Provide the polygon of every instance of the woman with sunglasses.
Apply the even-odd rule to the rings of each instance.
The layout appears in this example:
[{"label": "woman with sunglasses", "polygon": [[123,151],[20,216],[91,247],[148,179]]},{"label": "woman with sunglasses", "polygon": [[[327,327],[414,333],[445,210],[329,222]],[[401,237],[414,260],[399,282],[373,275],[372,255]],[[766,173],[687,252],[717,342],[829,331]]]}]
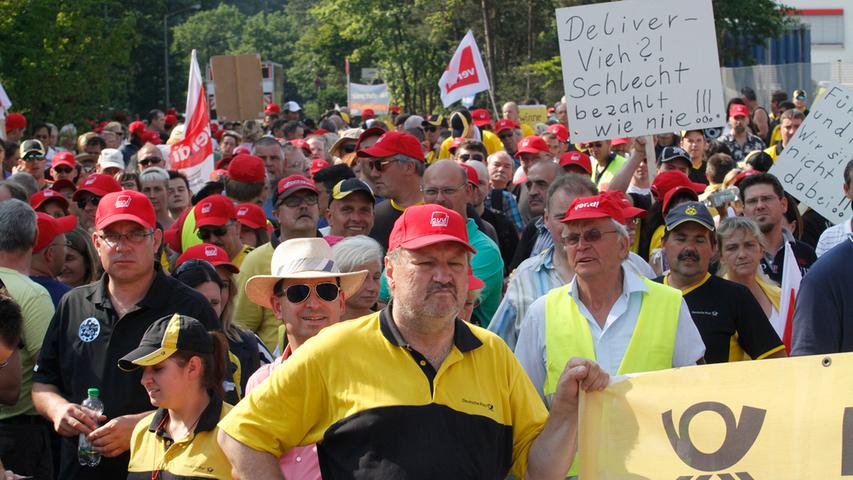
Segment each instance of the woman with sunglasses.
[{"label": "woman with sunglasses", "polygon": [[163,317],[147,329],[138,347],[120,359],[117,366],[129,373],[142,367],[141,383],[147,391],[151,403],[158,410],[137,423],[131,438],[128,480],[169,478],[231,479],[231,465],[217,443],[217,423],[232,407],[223,401],[222,384],[226,370],[227,343],[221,333],[208,331],[199,321],[191,317],[176,314],[170,317]]},{"label": "woman with sunglasses", "polygon": [[[272,363],[273,357],[253,333],[238,326],[233,321],[233,299],[236,293],[231,273],[226,273],[222,267],[216,268],[207,260],[194,258],[180,262],[172,276],[202,294],[208,300],[220,319],[228,344],[228,354],[229,358],[228,373],[224,386],[226,400],[234,404],[244,395],[249,377],[263,364]],[[201,248],[218,248],[212,245],[201,244]]]}]

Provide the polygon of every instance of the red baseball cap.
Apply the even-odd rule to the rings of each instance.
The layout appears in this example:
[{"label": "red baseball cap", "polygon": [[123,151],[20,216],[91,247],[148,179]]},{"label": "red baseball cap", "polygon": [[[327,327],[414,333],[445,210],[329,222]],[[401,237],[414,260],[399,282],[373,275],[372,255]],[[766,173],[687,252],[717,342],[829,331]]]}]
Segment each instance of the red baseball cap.
[{"label": "red baseball cap", "polygon": [[240,145],[236,147],[235,148],[233,152],[233,156],[235,156],[243,154],[247,154],[251,155],[251,148],[245,145]]},{"label": "red baseball cap", "polygon": [[178,119],[176,115],[174,114],[166,114],[164,118],[164,122],[165,126],[172,126],[178,123]]},{"label": "red baseball cap", "polygon": [[489,112],[485,109],[476,109],[471,112],[472,118],[474,122],[478,127],[491,124],[492,122]]},{"label": "red baseball cap", "polygon": [[194,210],[196,222],[196,227],[209,226],[221,226],[236,218],[236,214],[234,204],[228,197],[220,194],[215,194],[205,198],[195,205]]},{"label": "red baseball cap", "polygon": [[43,204],[48,201],[57,201],[61,203],[63,208],[67,210],[69,207],[69,201],[57,191],[50,189],[45,189],[37,192],[30,198],[30,205],[34,210],[39,208]]},{"label": "red baseball cap", "polygon": [[185,262],[192,259],[205,260],[215,267],[221,266],[227,268],[232,274],[239,274],[239,268],[231,262],[227,252],[222,248],[218,246],[206,243],[202,243],[189,248],[179,256],[175,263],[176,269]]},{"label": "red baseball cap", "polygon": [[56,167],[61,165],[65,165],[70,167],[75,168],[77,164],[74,155],[70,152],[62,151],[57,153],[52,157],[51,166]]},{"label": "red baseball cap", "polygon": [[746,105],[738,104],[732,104],[729,109],[729,118],[740,116],[749,117],[749,109]]},{"label": "red baseball cap", "polygon": [[362,112],[361,116],[363,120],[365,120],[375,118],[375,113],[373,109],[364,109]]},{"label": "red baseball cap", "polygon": [[67,233],[74,229],[77,225],[77,217],[72,215],[57,218],[42,212],[36,212],[37,218],[37,233],[35,242],[33,246],[33,252],[40,252],[50,244],[58,235]]},{"label": "red baseball cap", "polygon": [[386,131],[379,127],[370,127],[372,128],[365,129],[359,136],[356,143],[356,151],[361,150],[361,145],[363,141],[367,139],[375,136],[380,137],[386,133]]},{"label": "red baseball cap", "polygon": [[145,142],[150,143],[154,145],[157,145],[161,143],[161,139],[159,133],[153,130],[149,130],[141,133],[142,138]]},{"label": "red baseball cap", "polygon": [[389,109],[391,113],[400,113],[400,107],[396,105],[391,105]]},{"label": "red baseball cap", "polygon": [[611,140],[611,146],[616,146],[626,144],[630,143],[630,139],[626,137],[622,137]]},{"label": "red baseball cap", "polygon": [[533,135],[524,138],[519,142],[517,152],[520,153],[550,153],[548,146],[544,139],[538,136]]},{"label": "red baseball cap", "polygon": [[327,129],[319,128],[311,132],[306,135],[306,138],[309,138],[313,136],[324,135],[330,133]]},{"label": "red baseball cap", "polygon": [[563,142],[567,142],[569,137],[569,133],[567,127],[560,123],[551,125],[546,130],[551,133],[557,137],[559,141]]},{"label": "red baseball cap", "polygon": [[418,139],[412,135],[400,132],[388,132],[383,134],[375,144],[368,148],[358,151],[357,157],[389,157],[397,154],[401,154],[424,162],[424,155],[422,146]]},{"label": "red baseball cap", "polygon": [[265,229],[270,233],[272,230],[272,225],[268,222],[263,209],[257,205],[252,203],[236,204],[236,220],[241,223],[241,224],[253,229]]},{"label": "red baseball cap", "polygon": [[78,200],[83,192],[89,192],[96,196],[103,197],[109,193],[118,192],[122,190],[120,185],[114,177],[104,174],[96,173],[88,176],[82,185],[77,190],[72,197],[73,200]]},{"label": "red baseball cap", "polygon": [[686,174],[678,170],[670,170],[661,173],[656,176],[651,186],[651,190],[655,197],[662,200],[670,190],[680,186],[684,186],[691,187],[696,193],[702,193],[707,186],[705,184],[692,182]]},{"label": "red baseball cap", "polygon": [[76,191],[77,185],[73,181],[66,179],[61,179],[54,181],[50,188],[51,190],[58,191],[69,188]]},{"label": "red baseball cap", "polygon": [[457,212],[436,204],[427,204],[408,207],[396,221],[389,237],[388,251],[390,252],[399,247],[407,249],[417,249],[442,242],[454,242],[462,244],[473,254],[477,251],[469,244],[466,221]]},{"label": "red baseball cap", "polygon": [[624,192],[620,191],[605,191],[604,194],[612,195],[621,203],[623,216],[626,220],[638,217],[645,217],[648,212],[643,209],[635,207],[633,205]]},{"label": "red baseball cap", "polygon": [[472,184],[476,187],[479,187],[479,177],[477,172],[475,168],[471,166],[464,163],[460,163],[460,166],[465,170],[468,182]]},{"label": "red baseball cap", "polygon": [[25,116],[19,113],[12,113],[6,116],[5,124],[6,132],[8,133],[15,129],[24,129],[27,125],[27,121]]},{"label": "red baseball cap", "polygon": [[150,229],[156,228],[156,216],[154,208],[150,200],[142,193],[130,190],[122,190],[106,194],[100,201],[97,209],[95,227],[99,230],[119,221],[131,221]]},{"label": "red baseball cap", "polygon": [[591,161],[588,155],[579,151],[572,151],[561,154],[559,158],[559,163],[561,167],[564,167],[572,165],[576,165],[580,167],[588,174],[592,174],[592,170]]},{"label": "red baseball cap", "polygon": [[239,154],[230,161],[228,167],[228,177],[233,180],[248,183],[255,183],[263,181],[266,175],[266,171],[263,160],[256,156],[248,154]]},{"label": "red baseball cap", "polygon": [[518,124],[511,120],[506,119],[502,119],[495,123],[494,128],[494,133],[498,134],[505,130],[511,129],[518,128]]},{"label": "red baseball cap", "polygon": [[454,137],[449,146],[448,151],[452,153],[465,141],[467,140],[466,138],[462,137]]},{"label": "red baseball cap", "polygon": [[290,143],[295,146],[302,149],[309,156],[311,152],[310,147],[305,139],[299,138],[297,139],[290,140]]},{"label": "red baseball cap", "polygon": [[694,201],[698,201],[698,194],[694,190],[694,189],[688,186],[678,186],[673,188],[666,193],[662,201],[662,212],[666,214],[670,203],[675,196],[680,194],[686,196]]},{"label": "red baseball cap", "polygon": [[277,103],[273,102],[272,102],[265,107],[264,112],[266,114],[276,113],[280,113],[281,112],[281,108]]},{"label": "red baseball cap", "polygon": [[611,194],[604,193],[595,196],[587,197],[580,197],[575,199],[567,211],[565,218],[560,222],[565,223],[577,220],[605,218],[611,218],[622,224],[626,223],[623,211],[623,207],[621,201]]},{"label": "red baseball cap", "polygon": [[760,171],[752,169],[746,170],[737,174],[733,182],[733,186],[738,186],[741,182],[741,181],[750,176],[761,173]]},{"label": "red baseball cap", "polygon": [[141,134],[146,131],[146,125],[141,121],[135,121],[130,123],[128,127],[128,132],[131,133]]},{"label": "red baseball cap", "polygon": [[330,166],[329,162],[323,159],[313,159],[311,165],[311,169],[310,169],[312,177],[318,172]]},{"label": "red baseball cap", "polygon": [[480,279],[473,274],[472,268],[469,264],[468,281],[468,289],[469,291],[481,289],[485,287],[485,283]]},{"label": "red baseball cap", "polygon": [[279,199],[283,199],[297,191],[305,189],[309,190],[315,193],[319,193],[313,180],[312,180],[300,175],[292,175],[280,180],[277,186],[278,196]]}]

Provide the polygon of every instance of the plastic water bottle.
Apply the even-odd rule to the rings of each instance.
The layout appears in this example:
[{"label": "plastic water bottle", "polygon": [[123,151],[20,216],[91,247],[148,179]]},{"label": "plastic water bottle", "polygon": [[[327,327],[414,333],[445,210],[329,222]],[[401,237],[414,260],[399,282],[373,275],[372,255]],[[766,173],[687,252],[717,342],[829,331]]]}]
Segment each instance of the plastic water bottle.
[{"label": "plastic water bottle", "polygon": [[[95,449],[94,445],[87,439],[86,434],[80,433],[78,444],[78,458],[80,465],[93,467],[98,465],[101,459],[101,455]],[[87,390],[88,398],[81,405],[95,412],[99,416],[104,412],[104,406],[99,397],[99,388],[90,388]]]}]

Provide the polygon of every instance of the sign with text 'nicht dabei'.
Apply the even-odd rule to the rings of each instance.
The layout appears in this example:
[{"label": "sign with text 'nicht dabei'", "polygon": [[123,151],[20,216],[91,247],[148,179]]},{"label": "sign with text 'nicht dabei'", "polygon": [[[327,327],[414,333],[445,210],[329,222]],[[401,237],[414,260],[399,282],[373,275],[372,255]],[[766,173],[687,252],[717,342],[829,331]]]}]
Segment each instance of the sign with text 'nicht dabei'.
[{"label": "sign with text 'nicht dabei'", "polygon": [[580,478],[584,480],[763,480],[800,479],[819,480],[853,478],[853,365],[853,353],[848,353],[695,366],[636,375],[613,383],[605,391],[582,395],[580,419]]},{"label": "sign with text 'nicht dabei'", "polygon": [[558,38],[568,110],[571,141],[576,143],[596,140],[674,132],[723,126],[726,120],[711,0],[627,0],[623,1],[556,9]]}]

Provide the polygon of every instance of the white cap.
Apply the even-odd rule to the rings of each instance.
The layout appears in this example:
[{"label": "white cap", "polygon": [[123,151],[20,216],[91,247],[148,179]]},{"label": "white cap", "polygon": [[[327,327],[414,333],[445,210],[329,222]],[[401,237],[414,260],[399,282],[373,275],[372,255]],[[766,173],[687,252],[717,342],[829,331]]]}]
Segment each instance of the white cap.
[{"label": "white cap", "polygon": [[102,170],[107,168],[116,167],[122,170],[126,169],[122,154],[119,150],[111,148],[106,148],[101,151],[97,162]]},{"label": "white cap", "polygon": [[282,110],[284,111],[297,112],[301,110],[301,107],[294,101],[290,101],[286,102]]},{"label": "white cap", "polygon": [[421,128],[424,121],[423,117],[416,115],[412,115],[408,117],[404,123],[404,130]]}]

